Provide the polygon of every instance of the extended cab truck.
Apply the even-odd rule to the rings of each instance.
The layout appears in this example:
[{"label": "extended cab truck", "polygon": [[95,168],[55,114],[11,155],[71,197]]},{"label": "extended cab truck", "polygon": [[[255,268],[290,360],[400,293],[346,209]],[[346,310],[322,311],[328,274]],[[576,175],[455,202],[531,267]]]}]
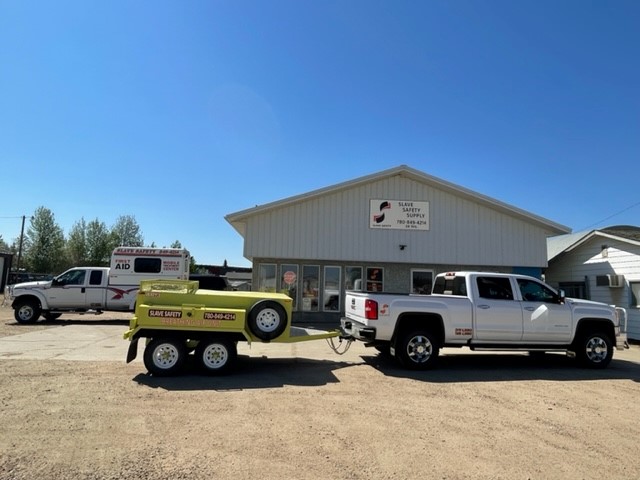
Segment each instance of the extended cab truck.
[{"label": "extended cab truck", "polygon": [[346,314],[341,323],[344,333],[395,356],[404,367],[411,369],[426,369],[434,366],[441,347],[468,347],[472,350],[491,350],[558,351],[573,352],[582,365],[593,368],[605,368],[611,360],[614,346],[619,349],[628,347],[625,334],[621,330],[621,320],[626,318],[626,310],[601,303],[569,298],[535,278],[510,274],[467,272],[439,274],[435,279],[432,295],[423,295],[347,292],[345,304]]},{"label": "extended cab truck", "polygon": [[27,282],[10,286],[8,290],[15,318],[20,323],[34,323],[42,313],[46,320],[53,320],[65,312],[72,312],[133,311],[139,286],[142,280],[159,278],[176,279],[187,279],[189,274],[190,256],[188,250],[167,248],[119,247],[113,251],[109,268],[105,267],[75,267],[48,281]]},{"label": "extended cab truck", "polygon": [[289,343],[332,338],[340,335],[340,331],[310,333],[303,329],[291,326],[292,299],[285,294],[256,292],[217,291],[200,289],[197,281],[160,281],[142,281],[134,316],[130,321],[129,329],[124,333],[124,338],[131,341],[127,356],[127,364],[137,356],[137,345],[140,338],[147,338],[143,357],[145,366],[150,373],[157,376],[169,376],[180,372],[190,351],[195,351],[194,355],[199,366],[207,374],[227,374],[234,366],[237,356],[237,345],[238,341]]}]

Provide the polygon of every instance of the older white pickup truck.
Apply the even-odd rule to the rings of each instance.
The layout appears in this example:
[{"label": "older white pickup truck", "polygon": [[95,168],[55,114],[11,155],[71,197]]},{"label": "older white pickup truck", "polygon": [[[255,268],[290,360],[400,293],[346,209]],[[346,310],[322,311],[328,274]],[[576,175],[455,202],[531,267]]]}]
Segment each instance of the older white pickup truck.
[{"label": "older white pickup truck", "polygon": [[442,273],[436,277],[431,295],[347,292],[345,303],[346,313],[340,324],[345,334],[396,357],[405,368],[418,370],[434,367],[441,347],[468,347],[472,350],[520,350],[532,352],[561,351],[573,353],[581,365],[591,368],[605,368],[611,361],[614,349],[628,348],[626,334],[621,331],[621,325],[626,317],[626,310],[596,302],[568,298],[537,279],[521,275],[473,272]]}]

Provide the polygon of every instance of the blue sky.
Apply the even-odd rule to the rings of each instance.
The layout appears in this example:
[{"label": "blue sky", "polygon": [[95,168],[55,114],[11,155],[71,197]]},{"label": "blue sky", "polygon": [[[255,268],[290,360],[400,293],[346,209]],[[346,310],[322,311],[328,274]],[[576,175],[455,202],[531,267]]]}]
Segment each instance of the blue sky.
[{"label": "blue sky", "polygon": [[620,224],[640,225],[640,7],[639,1],[544,0],[308,1],[63,1],[0,0],[0,192],[0,236],[9,243],[20,234],[20,215],[31,215],[39,205],[51,209],[66,234],[76,221],[98,219],[111,226],[120,215],[134,215],[147,242],[163,246],[179,239],[199,263],[249,265],[242,255],[242,239],[223,218],[228,214],[404,164],[578,230]]}]

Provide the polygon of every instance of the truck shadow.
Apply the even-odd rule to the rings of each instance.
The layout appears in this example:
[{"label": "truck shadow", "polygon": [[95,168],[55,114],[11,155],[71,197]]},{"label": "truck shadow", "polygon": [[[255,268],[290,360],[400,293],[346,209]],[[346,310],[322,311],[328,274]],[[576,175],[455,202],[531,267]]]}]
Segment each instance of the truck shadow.
[{"label": "truck shadow", "polygon": [[153,388],[158,388],[171,391],[193,391],[198,390],[227,391],[269,388],[281,388],[285,386],[317,387],[340,382],[333,372],[356,364],[349,362],[340,362],[299,358],[280,358],[252,357],[239,354],[235,370],[228,375],[220,376],[208,376],[199,373],[193,358],[190,358],[182,374],[174,377],[156,377],[147,373],[137,375],[132,379],[137,383]]},{"label": "truck shadow", "polygon": [[545,380],[554,381],[631,380],[640,383],[640,364],[614,358],[609,366],[602,370],[587,369],[579,367],[574,359],[562,354],[549,353],[539,356],[531,356],[523,354],[472,353],[474,354],[449,354],[441,356],[435,369],[426,371],[411,371],[401,368],[393,357],[382,355],[361,356],[364,362],[387,377],[406,378],[427,382],[442,383]]}]

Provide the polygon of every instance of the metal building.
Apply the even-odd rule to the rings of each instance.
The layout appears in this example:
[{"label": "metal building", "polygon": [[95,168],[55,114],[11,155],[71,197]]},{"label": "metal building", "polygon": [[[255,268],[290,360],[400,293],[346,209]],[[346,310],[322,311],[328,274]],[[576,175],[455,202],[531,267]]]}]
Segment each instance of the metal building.
[{"label": "metal building", "polygon": [[244,256],[253,262],[253,290],[284,291],[294,298],[294,321],[337,321],[344,310],[344,290],[358,288],[371,291],[426,293],[430,290],[433,276],[440,272],[454,270],[484,270],[525,273],[539,276],[547,264],[546,237],[570,232],[570,228],[403,165],[398,167],[300,195],[230,214],[225,217],[244,239]]}]

